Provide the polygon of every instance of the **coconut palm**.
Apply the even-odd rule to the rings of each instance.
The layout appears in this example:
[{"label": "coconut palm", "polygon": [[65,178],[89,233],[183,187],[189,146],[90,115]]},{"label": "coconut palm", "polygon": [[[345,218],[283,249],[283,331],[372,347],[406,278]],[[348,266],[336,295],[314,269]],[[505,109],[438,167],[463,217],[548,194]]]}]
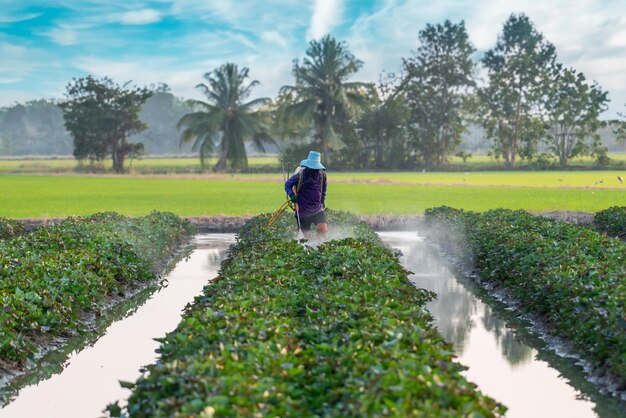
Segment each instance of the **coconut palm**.
[{"label": "coconut palm", "polygon": [[247,169],[248,163],[244,140],[250,139],[259,150],[264,151],[263,142],[272,141],[265,126],[263,113],[258,108],[269,102],[269,98],[260,98],[244,103],[251,91],[259,82],[255,80],[246,85],[245,81],[248,76],[248,68],[238,69],[237,65],[228,62],[215,70],[204,75],[207,84],[203,83],[196,85],[207,96],[208,101],[189,100],[188,104],[198,110],[182,117],[177,124],[177,130],[183,129],[180,140],[181,144],[193,141],[192,151],[199,151],[201,163],[204,167],[207,154],[217,151],[220,155],[213,171],[223,171],[227,162],[235,169]]},{"label": "coconut palm", "polygon": [[296,59],[292,72],[295,78],[295,86],[283,86],[280,93],[287,103],[284,113],[286,119],[311,121],[314,129],[314,137],[321,145],[325,158],[329,158],[331,149],[338,149],[344,146],[343,141],[336,135],[337,130],[345,127],[346,123],[355,117],[357,111],[366,106],[373,87],[370,83],[352,82],[345,81],[362,67],[363,63],[350,53],[345,43],[339,42],[332,36],[328,35],[318,41],[311,41],[305,57],[300,64]]}]

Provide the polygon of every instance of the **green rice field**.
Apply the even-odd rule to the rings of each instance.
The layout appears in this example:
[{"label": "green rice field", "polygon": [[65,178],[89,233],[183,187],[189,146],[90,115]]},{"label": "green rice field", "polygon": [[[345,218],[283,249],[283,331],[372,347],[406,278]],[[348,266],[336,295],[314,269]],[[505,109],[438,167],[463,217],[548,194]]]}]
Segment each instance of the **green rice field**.
[{"label": "green rice field", "polygon": [[[151,177],[107,176],[52,176],[0,175],[0,188],[2,195],[0,202],[0,216],[9,218],[54,217],[89,214],[101,211],[115,211],[128,215],[143,215],[153,210],[170,211],[182,216],[223,215],[250,215],[274,211],[285,201],[281,174],[263,177],[248,175],[209,176],[193,178],[156,176]],[[562,210],[595,212],[615,205],[626,206],[626,186],[618,182],[612,189],[603,184],[588,188],[583,186],[599,176],[618,176],[617,172],[590,172],[572,173],[580,184],[579,188],[569,187],[543,186],[537,182],[542,179],[548,184],[559,179],[547,181],[547,176],[558,173],[495,173],[475,174],[484,184],[460,185],[456,178],[447,178],[440,173],[370,173],[371,181],[367,182],[366,174],[329,173],[327,206],[360,214],[421,214],[426,208],[443,205],[477,211],[499,208],[522,209],[533,211],[545,211]],[[364,182],[351,183],[351,179]],[[499,187],[493,184],[508,184]]]},{"label": "green rice field", "polygon": [[[73,171],[78,167],[83,166],[87,167],[88,163],[79,164],[74,158],[66,157],[60,157],[58,158],[13,158],[0,160],[0,173],[65,173]],[[202,168],[198,157],[185,157],[181,158],[149,158],[134,160],[126,162],[126,168],[131,172],[155,172],[162,173],[184,171],[200,171]],[[249,167],[254,168],[269,166],[275,167],[278,171],[280,165],[277,157],[253,157],[249,159]],[[97,165],[103,169],[110,170],[112,167],[112,161],[108,159]],[[214,158],[205,160],[205,169],[210,171],[211,167],[218,161]]]},{"label": "green rice field", "polygon": [[[5,157],[0,160],[0,174],[5,173],[21,174],[52,173],[70,173],[81,167],[88,167],[88,163],[78,163],[75,159],[68,156],[43,157]],[[200,164],[198,157],[185,157],[167,158],[147,157],[133,161],[128,160],[126,166],[129,172],[138,174],[147,173],[167,174],[172,173],[194,173],[204,171],[210,171],[217,159],[207,159],[204,169]],[[503,162],[486,155],[474,155],[464,163],[459,157],[451,157],[449,169],[460,173],[464,170],[473,171],[503,167]],[[280,171],[280,162],[277,156],[255,156],[248,159],[250,169],[268,171],[272,169]],[[588,158],[576,158],[570,161],[571,166],[582,167],[587,170],[592,168],[594,163],[592,159]],[[626,154],[609,154],[613,166],[625,167],[626,163]],[[97,166],[104,170],[111,170],[111,160],[105,160]],[[556,174],[560,171],[552,171]],[[521,162],[522,166],[527,163]]]}]

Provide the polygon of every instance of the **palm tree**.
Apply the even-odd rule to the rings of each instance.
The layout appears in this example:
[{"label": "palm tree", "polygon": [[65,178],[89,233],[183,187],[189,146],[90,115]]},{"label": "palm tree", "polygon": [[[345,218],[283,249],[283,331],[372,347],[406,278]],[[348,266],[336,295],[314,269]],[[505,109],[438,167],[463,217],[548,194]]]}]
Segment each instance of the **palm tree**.
[{"label": "palm tree", "polygon": [[192,151],[200,151],[200,159],[203,167],[208,154],[217,150],[220,156],[213,170],[223,172],[227,162],[236,170],[248,169],[248,163],[244,140],[251,139],[259,150],[264,151],[263,143],[272,140],[265,125],[263,112],[257,109],[270,101],[268,98],[260,98],[244,103],[251,91],[259,82],[255,80],[246,85],[244,83],[249,71],[245,66],[240,72],[236,64],[226,63],[215,70],[203,76],[209,85],[202,83],[197,85],[207,97],[209,101],[188,100],[188,104],[198,110],[182,117],[177,124],[177,130],[183,129],[180,140],[181,144],[193,141]]},{"label": "palm tree", "polygon": [[352,82],[345,81],[362,67],[363,63],[350,53],[345,43],[339,42],[331,36],[327,35],[319,41],[314,40],[310,42],[306,55],[301,64],[296,60],[292,71],[295,78],[295,86],[282,86],[280,93],[288,104],[283,111],[286,119],[299,120],[305,119],[311,121],[314,129],[314,137],[321,145],[325,158],[329,159],[330,150],[342,148],[344,144],[335,132],[346,126],[347,122],[354,118],[357,112],[368,104],[373,87],[370,83]]}]

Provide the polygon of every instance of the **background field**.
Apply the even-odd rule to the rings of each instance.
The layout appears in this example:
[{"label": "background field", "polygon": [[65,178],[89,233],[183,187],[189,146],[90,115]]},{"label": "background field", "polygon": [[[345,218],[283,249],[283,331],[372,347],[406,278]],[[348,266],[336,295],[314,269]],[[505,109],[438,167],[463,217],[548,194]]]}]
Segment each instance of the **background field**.
[{"label": "background field", "polygon": [[[250,215],[273,211],[283,203],[282,176],[278,174],[261,178],[250,175],[188,178],[172,178],[162,177],[143,178],[120,176],[115,177],[81,176],[26,176],[0,175],[0,188],[2,195],[0,202],[0,216],[12,218],[53,217],[87,214],[102,211],[115,211],[129,215],[142,215],[154,210],[171,211],[183,216],[214,215]],[[377,181],[385,180],[384,184],[368,183],[348,183],[349,178],[360,175],[330,173],[327,206],[336,209],[348,210],[358,214],[421,214],[425,208],[442,205],[481,211],[499,207],[534,211],[567,210],[594,212],[615,205],[626,205],[626,185],[618,189],[598,188],[515,187],[478,187],[440,185],[441,174],[431,172],[433,185],[405,184],[393,183],[396,175],[408,184],[419,173],[376,174]],[[524,182],[512,174],[501,178],[510,182]],[[585,181],[584,174],[591,176],[600,174],[595,172],[580,173],[580,181]],[[497,176],[506,173],[488,173],[494,176],[490,181],[497,181]],[[456,184],[454,178],[447,184]]]},{"label": "background field", "polygon": [[[56,173],[69,174],[79,169],[86,169],[89,164],[78,164],[75,159],[67,156],[49,157],[5,157],[0,160],[0,173],[25,174],[51,174]],[[161,174],[210,172],[217,159],[208,159],[204,168],[200,165],[198,157],[170,157],[168,158],[144,158],[127,162],[126,166],[130,174]],[[473,172],[483,170],[503,170],[503,163],[486,155],[474,155],[464,163],[459,157],[452,157],[444,170],[459,173],[466,171]],[[248,158],[250,170],[268,172],[275,171],[280,173],[280,162],[277,156],[256,156]],[[594,166],[594,161],[590,158],[576,158],[570,161],[571,167],[564,172],[578,169],[591,170]],[[610,169],[626,170],[626,154],[610,154],[611,162]],[[97,166],[102,170],[111,170],[111,160],[106,160]],[[551,167],[554,173],[563,172]],[[526,162],[520,162],[521,166],[525,166]]]}]

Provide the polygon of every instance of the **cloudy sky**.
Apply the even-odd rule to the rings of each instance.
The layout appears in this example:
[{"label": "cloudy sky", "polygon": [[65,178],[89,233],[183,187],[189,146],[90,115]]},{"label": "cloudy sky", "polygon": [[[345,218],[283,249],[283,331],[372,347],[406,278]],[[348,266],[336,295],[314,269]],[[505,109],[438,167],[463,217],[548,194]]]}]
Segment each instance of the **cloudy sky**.
[{"label": "cloudy sky", "polygon": [[37,98],[61,98],[67,83],[73,78],[87,75],[108,76],[121,83],[130,80],[142,86],[162,82],[168,84],[174,93],[185,98],[202,98],[193,87],[202,81],[202,75],[227,61],[250,68],[251,77],[261,82],[254,95],[274,97],[282,85],[292,83],[291,69],[293,60],[303,56],[309,41],[329,33],[346,42],[353,53],[365,63],[355,80],[377,81],[381,71],[398,71],[402,57],[408,57],[417,46],[417,32],[428,23],[464,20],[472,42],[477,49],[476,58],[494,45],[504,22],[511,13],[526,13],[548,40],[555,44],[560,61],[582,72],[608,90],[611,101],[606,117],[613,117],[626,108],[626,0],[551,0],[533,1],[511,0],[232,0],[139,0],[131,2],[110,0],[0,0],[0,107]]}]

